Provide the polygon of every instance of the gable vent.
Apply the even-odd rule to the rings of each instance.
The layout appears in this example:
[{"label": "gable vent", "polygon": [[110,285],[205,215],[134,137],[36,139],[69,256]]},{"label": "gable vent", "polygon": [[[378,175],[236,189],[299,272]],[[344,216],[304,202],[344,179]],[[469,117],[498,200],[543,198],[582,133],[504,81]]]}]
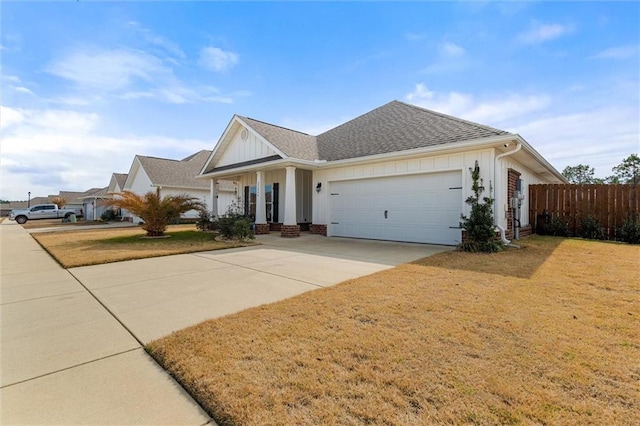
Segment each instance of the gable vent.
[{"label": "gable vent", "polygon": [[240,136],[243,141],[246,141],[248,137],[248,130],[245,128],[243,128],[241,132]]}]

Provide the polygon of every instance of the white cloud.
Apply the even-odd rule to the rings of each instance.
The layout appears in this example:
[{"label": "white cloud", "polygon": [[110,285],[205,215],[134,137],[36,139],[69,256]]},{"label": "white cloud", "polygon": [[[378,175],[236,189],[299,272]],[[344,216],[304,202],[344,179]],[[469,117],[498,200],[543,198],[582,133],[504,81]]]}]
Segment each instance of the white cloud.
[{"label": "white cloud", "polygon": [[[25,115],[22,109],[18,109],[5,107],[0,105],[0,129],[7,129],[13,127],[22,123],[25,119]],[[3,152],[4,150],[4,143],[3,145]]]},{"label": "white cloud", "polygon": [[513,119],[537,111],[542,111],[550,105],[550,97],[544,94],[532,95],[524,95],[513,93],[508,93],[497,95],[482,99],[476,99],[472,94],[459,92],[437,93],[430,90],[424,84],[420,83],[415,86],[414,91],[406,95],[406,99],[415,104],[426,108],[472,121],[495,126],[503,126]]},{"label": "white cloud", "polygon": [[637,117],[637,110],[626,106],[608,106],[602,108],[565,114],[554,114],[529,117],[527,121],[518,125],[517,131],[533,144],[540,153],[560,170],[569,165],[587,164],[595,168],[598,177],[605,177],[611,174],[611,168],[619,163],[630,154],[638,152],[639,147],[638,142],[640,135]]},{"label": "white cloud", "polygon": [[177,139],[155,136],[126,135],[119,137],[108,137],[101,134],[99,126],[101,119],[97,114],[86,114],[63,110],[35,110],[10,108],[2,106],[2,150],[0,199],[26,199],[26,192],[31,191],[32,196],[45,196],[63,190],[83,191],[92,187],[103,187],[108,185],[112,172],[127,172],[136,154],[180,159],[201,149],[212,149],[212,142],[192,139]]},{"label": "white cloud", "polygon": [[[516,93],[495,94],[490,96],[479,97],[469,93],[449,92],[441,93],[430,90],[423,84],[417,84],[412,92],[406,95],[406,99],[413,104],[483,124],[520,134],[539,152],[560,171],[568,165],[587,164],[595,168],[597,176],[604,177],[611,174],[611,168],[619,163],[631,153],[638,152],[640,133],[637,105],[623,103],[590,108],[579,109],[569,112],[565,110],[565,102],[545,94],[528,95]],[[568,96],[573,96],[569,89]]]},{"label": "white cloud", "polygon": [[457,57],[461,56],[465,54],[465,49],[458,45],[454,43],[450,42],[444,42],[440,47],[442,51],[446,56],[451,57]]},{"label": "white cloud", "polygon": [[529,44],[536,44],[552,40],[569,33],[572,31],[571,26],[559,24],[556,23],[546,24],[534,22],[529,30],[518,35],[518,39],[522,42]]},{"label": "white cloud", "polygon": [[[99,99],[107,95],[122,99],[152,99],[175,104],[183,104],[197,102],[233,103],[233,98],[229,95],[220,95],[217,89],[212,92],[211,87],[186,84],[175,75],[172,68],[159,57],[144,51],[123,48],[117,49],[84,48],[76,50],[56,60],[49,66],[48,71],[52,74],[70,81],[74,83],[79,93],[73,96],[66,96],[59,98],[53,102],[81,106],[83,98]],[[221,62],[220,67],[226,66]]]},{"label": "white cloud", "polygon": [[206,68],[217,72],[224,71],[233,67],[239,62],[239,57],[235,52],[227,51],[217,47],[210,46],[202,49],[200,53],[199,63]]},{"label": "white cloud", "polygon": [[12,88],[17,92],[25,94],[34,95],[33,91],[27,88],[22,86],[20,86]]},{"label": "white cloud", "polygon": [[609,48],[602,51],[593,56],[592,55],[592,59],[625,59],[633,57],[637,55],[638,51],[638,46],[629,45],[627,46],[622,46]]},{"label": "white cloud", "polygon": [[48,69],[49,73],[68,80],[83,88],[94,89],[104,91],[115,91],[125,88],[137,80],[142,80],[146,82],[150,82],[159,75],[166,75],[172,73],[158,58],[145,52],[128,49],[116,49],[84,48],[71,53],[54,62]]},{"label": "white cloud", "polygon": [[175,43],[155,33],[149,29],[143,26],[139,22],[131,21],[128,24],[137,31],[148,44],[159,47],[164,51],[180,59],[186,59],[186,55],[179,46]]}]

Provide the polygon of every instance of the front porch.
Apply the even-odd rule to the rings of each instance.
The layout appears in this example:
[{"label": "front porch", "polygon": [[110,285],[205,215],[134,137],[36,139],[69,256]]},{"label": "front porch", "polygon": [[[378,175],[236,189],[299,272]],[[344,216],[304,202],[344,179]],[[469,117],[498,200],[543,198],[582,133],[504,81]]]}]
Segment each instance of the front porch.
[{"label": "front porch", "polygon": [[281,237],[288,238],[300,237],[300,233],[308,231],[312,234],[327,235],[327,225],[313,223],[313,204],[314,192],[318,192],[321,188],[313,184],[313,171],[289,165],[277,167],[261,164],[239,174],[221,174],[211,179],[210,189],[214,212],[218,207],[217,180],[233,180],[237,183],[236,202],[236,210],[251,218],[255,225],[255,235],[267,235],[273,232],[279,232]]}]

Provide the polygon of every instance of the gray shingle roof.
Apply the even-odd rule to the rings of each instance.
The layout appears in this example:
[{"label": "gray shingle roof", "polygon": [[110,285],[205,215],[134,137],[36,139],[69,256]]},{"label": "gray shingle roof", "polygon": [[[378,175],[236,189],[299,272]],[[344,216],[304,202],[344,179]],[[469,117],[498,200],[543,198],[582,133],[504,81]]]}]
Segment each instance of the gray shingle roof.
[{"label": "gray shingle roof", "polygon": [[105,188],[95,189],[95,188],[85,192],[83,196],[80,197],[80,199],[95,198],[104,198],[108,197],[107,193],[108,187],[103,187]]},{"label": "gray shingle roof", "polygon": [[212,151],[202,150],[182,160],[174,160],[154,157],[140,156],[136,156],[153,184],[173,187],[196,188],[209,188],[209,181],[197,179],[196,178]]},{"label": "gray shingle roof", "polygon": [[508,132],[446,115],[398,101],[393,101],[317,136],[317,142],[319,159],[330,161],[388,153],[489,137],[510,134]]},{"label": "gray shingle roof", "polygon": [[289,157],[311,161],[318,158],[318,151],[315,137],[307,134],[246,117],[238,116],[262,136]]},{"label": "gray shingle roof", "polygon": [[113,177],[114,176],[119,187],[122,189],[125,183],[128,176],[128,174],[118,173],[113,173]]},{"label": "gray shingle roof", "polygon": [[450,116],[398,101],[393,101],[384,105],[317,136],[313,136],[246,117],[239,117],[243,120],[281,151],[289,157],[306,160],[321,160],[332,161],[408,150],[509,134],[509,132]]}]

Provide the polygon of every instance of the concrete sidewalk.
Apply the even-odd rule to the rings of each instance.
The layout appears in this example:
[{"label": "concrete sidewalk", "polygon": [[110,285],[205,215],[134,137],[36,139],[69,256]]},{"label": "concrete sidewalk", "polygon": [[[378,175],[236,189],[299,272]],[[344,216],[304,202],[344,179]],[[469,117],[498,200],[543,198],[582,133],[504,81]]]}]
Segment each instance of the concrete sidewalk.
[{"label": "concrete sidewalk", "polygon": [[0,276],[1,331],[0,424],[168,424],[203,425],[213,422],[192,398],[161,368],[144,351],[139,341],[79,282],[58,265],[17,223],[5,220],[0,226],[1,271]]}]

